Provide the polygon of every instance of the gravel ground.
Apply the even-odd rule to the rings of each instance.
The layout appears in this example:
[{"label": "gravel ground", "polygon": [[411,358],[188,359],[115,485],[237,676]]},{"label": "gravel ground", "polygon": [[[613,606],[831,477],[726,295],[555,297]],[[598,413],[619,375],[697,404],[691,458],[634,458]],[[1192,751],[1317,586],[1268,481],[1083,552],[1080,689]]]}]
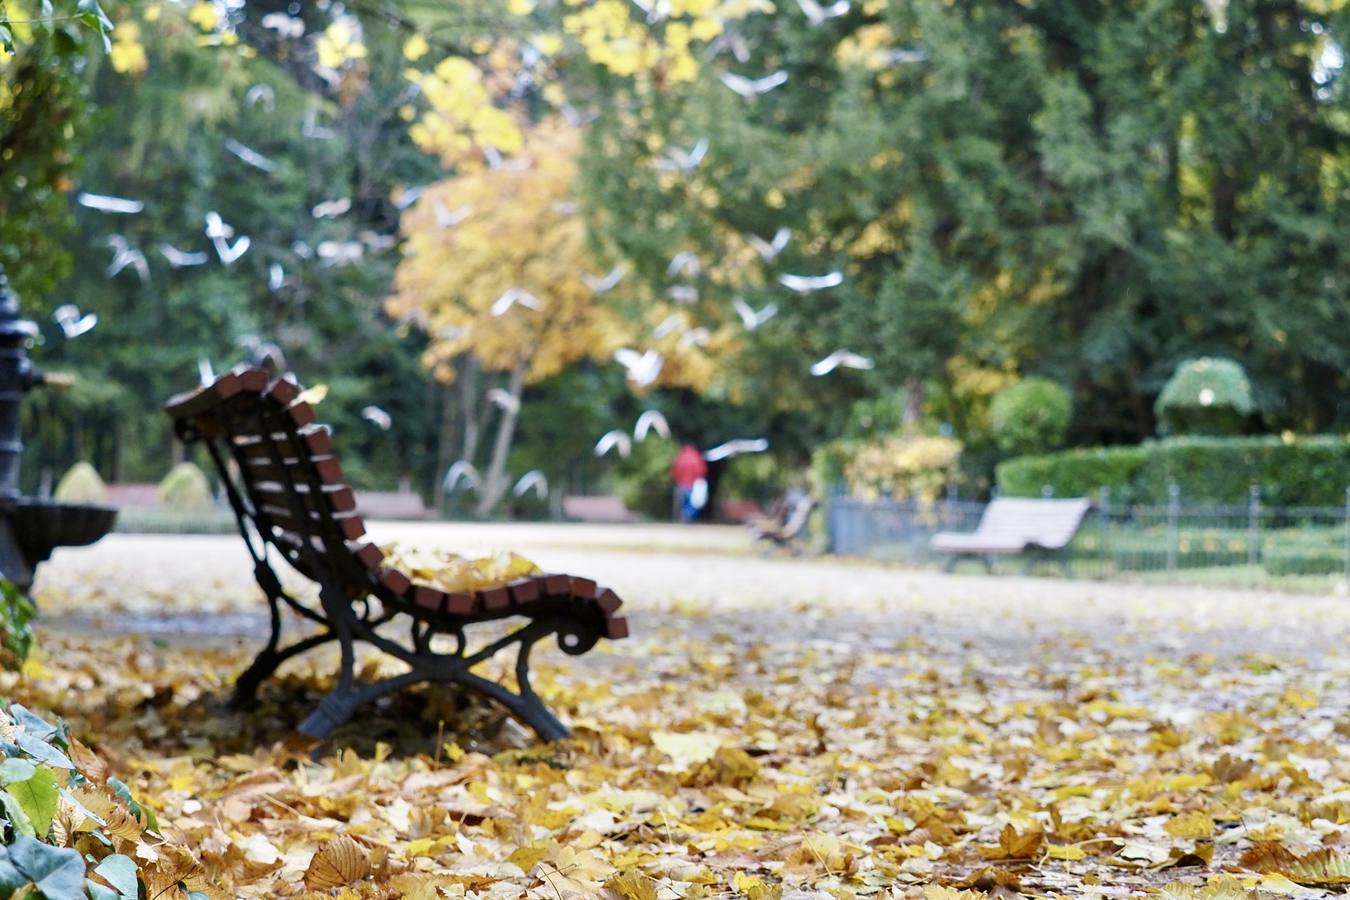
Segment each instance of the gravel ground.
[{"label": "gravel ground", "polygon": [[[916,638],[997,657],[1023,657],[1069,640],[1095,652],[1132,656],[1267,652],[1281,656],[1314,658],[1343,649],[1350,624],[1350,599],[1210,587],[1145,585],[1010,576],[952,575],[830,558],[759,557],[741,529],[656,526],[495,525],[376,523],[371,530],[376,541],[445,547],[474,556],[505,548],[517,549],[548,570],[584,574],[614,588],[625,598],[635,637],[670,629],[698,629],[752,641],[830,641],[877,648]],[[265,618],[242,541],[230,536],[149,536],[116,534],[90,548],[62,549],[42,568],[36,592],[46,629],[95,627],[101,631],[239,636],[258,632]]]}]

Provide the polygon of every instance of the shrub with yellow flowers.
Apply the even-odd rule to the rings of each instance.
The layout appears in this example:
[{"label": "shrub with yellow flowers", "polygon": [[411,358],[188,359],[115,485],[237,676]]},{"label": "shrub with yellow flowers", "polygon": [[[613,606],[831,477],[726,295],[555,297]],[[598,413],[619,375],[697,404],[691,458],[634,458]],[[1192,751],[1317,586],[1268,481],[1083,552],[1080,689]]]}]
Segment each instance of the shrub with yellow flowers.
[{"label": "shrub with yellow flowers", "polygon": [[857,445],[851,459],[844,465],[844,478],[852,494],[869,499],[876,499],[884,495],[899,499],[930,503],[938,499],[947,486],[957,476],[962,443],[950,437],[901,433]]}]

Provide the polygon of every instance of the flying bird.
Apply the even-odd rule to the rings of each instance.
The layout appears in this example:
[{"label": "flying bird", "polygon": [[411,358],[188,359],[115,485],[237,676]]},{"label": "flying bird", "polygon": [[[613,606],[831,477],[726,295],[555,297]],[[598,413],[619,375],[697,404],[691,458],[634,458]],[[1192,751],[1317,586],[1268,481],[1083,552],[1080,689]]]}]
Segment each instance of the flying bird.
[{"label": "flying bird", "polygon": [[357,263],[363,258],[365,247],[360,241],[322,241],[317,248],[317,255],[322,261],[324,266],[345,266]]},{"label": "flying bird", "polygon": [[318,106],[310,106],[302,120],[302,134],[305,138],[313,140],[332,140],[336,135],[334,130],[325,126],[320,126],[317,122]]},{"label": "flying bird", "polygon": [[685,173],[690,173],[700,165],[709,147],[708,138],[701,138],[687,153],[679,148],[668,148],[663,159],[656,160],[654,164],[657,169],[663,171],[677,171]]},{"label": "flying bird", "polygon": [[646,15],[646,23],[654,24],[669,17],[671,12],[671,0],[633,0],[634,5],[638,6]]},{"label": "flying bird", "polygon": [[329,391],[327,383],[319,383],[301,391],[293,402],[295,406],[304,403],[312,405],[316,405],[322,402],[326,397]]},{"label": "flying bird", "polygon": [[169,263],[171,267],[175,269],[206,264],[209,258],[207,252],[197,251],[182,251],[167,242],[161,244],[159,248],[161,254]]},{"label": "flying bird", "polygon": [[490,390],[487,394],[487,398],[493,403],[506,412],[514,414],[519,412],[521,405],[519,398],[503,388],[498,387]]},{"label": "flying bird", "polygon": [[73,304],[64,304],[56,309],[53,314],[53,318],[60,327],[65,338],[70,341],[90,331],[98,324],[98,316],[94,313],[89,313],[82,316],[77,306]]},{"label": "flying bird", "polygon": [[224,145],[226,149],[246,164],[265,172],[270,173],[276,171],[277,163],[246,146],[233,138],[225,138]]},{"label": "flying bird", "polygon": [[311,213],[314,218],[335,218],[350,211],[352,204],[350,197],[344,197],[334,200],[321,202],[313,207]]},{"label": "flying bird", "polygon": [[783,227],[777,230],[771,240],[767,241],[754,234],[747,235],[748,241],[766,262],[773,260],[786,246],[790,239],[791,235],[790,229]]},{"label": "flying bird", "polygon": [[115,234],[108,237],[107,245],[114,250],[114,256],[105,270],[105,275],[110,278],[115,276],[129,266],[136,272],[142,283],[149,283],[149,270],[147,260],[141,251],[130,246],[125,237],[119,234]]},{"label": "flying bird", "polygon": [[810,369],[812,376],[822,376],[831,372],[838,368],[848,368],[862,370],[868,370],[873,368],[875,364],[872,359],[840,348],[812,365]]},{"label": "flying bird", "polygon": [[518,171],[528,170],[533,163],[529,158],[521,157],[507,160],[496,147],[488,146],[484,149],[484,155],[491,170]]},{"label": "flying bird", "polygon": [[733,301],[733,307],[740,317],[743,324],[747,331],[753,331],[777,314],[778,308],[776,304],[769,304],[757,311],[753,308],[740,297],[735,297]]},{"label": "flying bird", "polygon": [[753,99],[782,85],[788,80],[788,73],[784,70],[778,70],[766,76],[756,79],[752,79],[729,72],[723,72],[718,76],[724,85],[740,96],[746,99]]},{"label": "flying bird", "polygon": [[208,358],[204,357],[199,357],[198,363],[199,379],[201,385],[208,385],[214,382],[215,378],[213,368]]},{"label": "flying bird", "polygon": [[679,329],[686,327],[684,319],[681,315],[676,314],[669,316],[656,326],[652,331],[652,335],[655,339],[659,340]]},{"label": "flying bird", "polygon": [[742,454],[763,452],[768,449],[768,440],[761,438],[756,439],[735,439],[724,443],[708,450],[704,455],[705,459],[711,462]]},{"label": "flying bird", "polygon": [[285,283],[285,273],[283,267],[278,263],[269,264],[268,286],[270,291],[275,292],[281,289]]},{"label": "flying bird", "polygon": [[[744,36],[734,32],[725,31],[708,46],[708,51],[713,57],[725,51],[730,51],[737,61],[743,64],[748,63],[751,57],[750,47]],[[774,9],[770,5],[770,10]]]},{"label": "flying bird", "polygon": [[518,304],[535,311],[541,311],[543,307],[543,302],[529,292],[519,288],[511,288],[502,294],[493,304],[490,309],[490,314],[495,317],[505,314],[513,305]]},{"label": "flying bird", "polygon": [[458,460],[449,467],[442,482],[442,488],[445,493],[454,493],[462,481],[470,489],[477,490],[481,484],[479,475],[475,467],[470,463],[464,460]]},{"label": "flying bird", "polygon": [[393,247],[397,241],[393,235],[378,233],[371,229],[365,229],[358,233],[357,238],[373,252],[383,252]]},{"label": "flying bird", "polygon": [[893,48],[885,50],[878,51],[878,60],[884,64],[910,64],[924,61],[929,58],[929,52],[923,48]]},{"label": "flying bird", "polygon": [[520,497],[530,490],[534,490],[537,498],[542,500],[548,496],[548,485],[547,478],[541,470],[535,469],[524,474],[515,484],[512,490],[513,496]]},{"label": "flying bird", "polygon": [[644,441],[648,433],[653,430],[663,438],[670,438],[671,432],[667,421],[663,414],[656,410],[646,410],[638,418],[635,424],[633,435],[637,442]]},{"label": "flying bird", "polygon": [[388,431],[392,425],[392,418],[389,413],[377,406],[373,405],[367,405],[360,412],[361,417],[384,431]]},{"label": "flying bird", "polygon": [[250,87],[245,94],[244,101],[247,106],[252,107],[261,102],[269,112],[274,111],[275,107],[275,92],[271,85],[264,83],[259,83]]},{"label": "flying bird", "polygon": [[701,272],[701,263],[696,255],[691,251],[681,251],[670,260],[666,272],[668,277],[685,274],[696,278]]},{"label": "flying bird", "polygon": [[304,35],[306,26],[303,19],[280,12],[272,12],[261,17],[260,23],[264,28],[275,31],[280,39],[298,39]]},{"label": "flying bird", "polygon": [[667,296],[679,303],[687,305],[691,305],[697,302],[699,297],[699,291],[694,285],[674,285],[667,289]]},{"label": "flying bird", "polygon": [[798,4],[812,26],[817,26],[830,19],[845,15],[850,9],[850,0],[838,0],[828,6],[823,7],[814,0],[797,0]]},{"label": "flying bird", "polygon": [[627,371],[627,378],[640,387],[645,387],[653,383],[658,376],[663,366],[664,358],[658,351],[651,349],[642,354],[628,348],[621,348],[614,353],[614,357]]},{"label": "flying bird", "polygon": [[222,263],[227,266],[231,265],[241,257],[249,248],[252,240],[246,235],[240,237],[232,246],[222,237],[213,238],[213,244]]},{"label": "flying bird", "polygon": [[627,263],[619,263],[604,276],[599,278],[583,273],[581,277],[596,295],[603,295],[616,286],[625,276],[628,270]]},{"label": "flying bird", "polygon": [[415,203],[422,195],[425,189],[425,185],[420,185],[409,188],[403,188],[396,191],[392,202],[397,210],[405,210]]},{"label": "flying bird", "polygon": [[682,348],[687,348],[693,346],[706,347],[711,338],[711,334],[708,328],[700,326],[686,331],[680,338],[677,345]]},{"label": "flying bird", "polygon": [[621,458],[627,458],[631,455],[632,447],[632,440],[626,432],[619,430],[611,430],[602,436],[594,447],[594,453],[596,457],[603,457],[616,447]]},{"label": "flying bird", "polygon": [[473,212],[473,207],[467,204],[450,211],[441,201],[435,200],[432,206],[432,210],[439,228],[443,229],[455,226],[466,219]]},{"label": "flying bird", "polygon": [[145,204],[141,201],[83,192],[77,195],[76,200],[82,206],[102,212],[120,214],[136,214],[142,212]]},{"label": "flying bird", "polygon": [[843,274],[839,271],[834,271],[824,275],[816,276],[808,276],[785,274],[779,276],[778,281],[783,285],[794,291],[804,294],[840,285],[843,281]]}]

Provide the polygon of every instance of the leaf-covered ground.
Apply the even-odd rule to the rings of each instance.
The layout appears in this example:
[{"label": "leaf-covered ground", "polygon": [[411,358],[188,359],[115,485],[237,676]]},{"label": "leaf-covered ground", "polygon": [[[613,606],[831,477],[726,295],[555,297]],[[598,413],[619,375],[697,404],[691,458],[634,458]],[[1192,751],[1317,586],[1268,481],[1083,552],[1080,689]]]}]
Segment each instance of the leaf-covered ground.
[{"label": "leaf-covered ground", "polygon": [[316,762],[287,730],[321,694],[333,660],[318,653],[266,689],[262,708],[248,717],[222,710],[229,683],[261,639],[239,637],[264,626],[240,551],[225,539],[112,539],[110,545],[60,557],[44,575],[41,660],[0,683],[4,695],[61,716],[196,854],[224,896],[290,896],[312,887],[357,897],[723,897],[980,896],[1245,896],[1248,890],[1316,897],[1350,880],[1350,732],[1346,600],[1043,580],[949,577],[827,562],[523,546],[545,566],[593,575],[621,590],[635,635],[574,660],[553,650],[537,655],[538,684],[576,734],[571,741],[547,747],[482,703],[450,692],[409,692],[341,732]]}]

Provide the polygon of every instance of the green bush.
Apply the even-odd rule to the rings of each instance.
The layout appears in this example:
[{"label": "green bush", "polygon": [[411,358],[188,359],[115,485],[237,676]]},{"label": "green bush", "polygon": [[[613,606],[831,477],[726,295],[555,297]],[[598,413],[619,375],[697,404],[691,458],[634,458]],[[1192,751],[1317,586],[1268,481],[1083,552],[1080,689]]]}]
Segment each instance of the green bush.
[{"label": "green bush", "polygon": [[32,601],[7,580],[0,578],[0,667],[13,671],[20,668],[32,649],[34,639],[30,623],[35,611]]},{"label": "green bush", "polygon": [[1012,459],[997,466],[997,481],[1002,493],[1009,496],[1041,496],[1043,486],[1050,486],[1055,496],[1096,496],[1102,487],[1109,487],[1116,503],[1166,504],[1169,484],[1179,485],[1183,504],[1245,504],[1252,484],[1261,485],[1263,504],[1274,506],[1342,506],[1350,473],[1350,437],[1327,435],[1306,437],[1174,438],[1146,442],[1140,446],[1078,450]]},{"label": "green bush", "polygon": [[680,447],[676,441],[650,436],[644,441],[633,445],[632,455],[620,463],[613,477],[614,491],[629,509],[643,516],[661,520],[670,520],[673,508],[673,484],[669,470]]},{"label": "green bush", "polygon": [[1155,403],[1155,412],[1163,434],[1230,435],[1241,433],[1246,418],[1254,409],[1250,384],[1242,367],[1233,360],[1222,358],[1199,358],[1182,362],[1165,385]]},{"label": "green bush", "polygon": [[1062,445],[1069,426],[1072,410],[1072,402],[1068,391],[1054,382],[1043,378],[1029,378],[1004,388],[994,396],[991,407],[991,421],[996,443],[1002,449],[1020,453],[1038,453],[1053,450]]},{"label": "green bush", "polygon": [[159,484],[158,493],[161,505],[170,510],[183,513],[209,511],[213,506],[213,498],[208,480],[200,468],[191,462],[181,462],[173,467]]},{"label": "green bush", "polygon": [[79,462],[72,466],[60,479],[54,492],[54,499],[61,502],[79,504],[98,504],[105,503],[107,499],[106,485],[91,464],[85,462]]}]

